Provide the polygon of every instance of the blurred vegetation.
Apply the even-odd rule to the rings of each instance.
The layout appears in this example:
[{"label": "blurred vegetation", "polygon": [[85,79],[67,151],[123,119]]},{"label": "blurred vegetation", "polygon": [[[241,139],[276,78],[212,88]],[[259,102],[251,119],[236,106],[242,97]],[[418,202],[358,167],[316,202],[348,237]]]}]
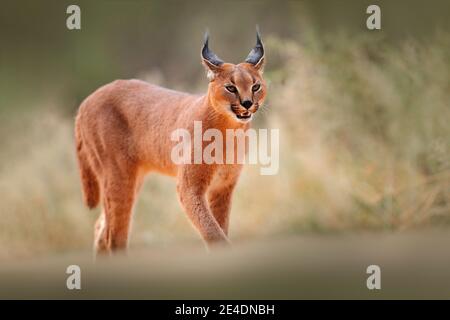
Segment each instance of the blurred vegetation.
[{"label": "blurred vegetation", "polygon": [[[43,254],[85,249],[91,245],[93,224],[96,214],[83,207],[73,144],[73,118],[80,102],[99,86],[118,78],[139,78],[176,89],[198,92],[204,91],[207,83],[199,60],[199,51],[204,30],[209,26],[212,47],[224,60],[241,62],[254,43],[254,25],[260,24],[267,49],[267,64],[265,75],[269,84],[268,102],[256,119],[255,126],[280,128],[281,142],[280,173],[275,176],[260,176],[257,167],[247,166],[235,193],[230,237],[234,240],[310,232],[340,232],[348,230],[399,230],[430,226],[447,226],[450,214],[450,52],[449,3],[445,1],[232,1],[186,2],[173,1],[77,1],[82,11],[82,31],[69,31],[65,27],[67,1],[12,1],[2,4],[0,15],[0,194],[0,257]],[[174,182],[168,178],[151,175],[137,203],[132,246],[159,245],[182,241],[196,241],[197,237],[177,202]],[[368,31],[365,27],[365,7],[376,2],[382,7],[382,31]]]}]

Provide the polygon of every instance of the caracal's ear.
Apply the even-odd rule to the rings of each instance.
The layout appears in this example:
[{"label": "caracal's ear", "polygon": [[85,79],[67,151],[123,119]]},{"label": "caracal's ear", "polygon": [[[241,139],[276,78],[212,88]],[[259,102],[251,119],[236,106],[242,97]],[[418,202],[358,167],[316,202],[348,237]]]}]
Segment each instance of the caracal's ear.
[{"label": "caracal's ear", "polygon": [[207,76],[210,81],[214,79],[216,74],[221,71],[221,66],[222,66],[224,62],[214,53],[210,50],[208,45],[209,39],[209,35],[207,31],[205,34],[204,43],[201,52],[202,62],[203,64],[206,68],[207,72]]},{"label": "caracal's ear", "polygon": [[245,61],[246,62],[252,64],[255,68],[261,72],[263,72],[265,57],[264,47],[261,38],[258,26],[257,25],[256,36],[256,43],[255,47],[251,50]]}]

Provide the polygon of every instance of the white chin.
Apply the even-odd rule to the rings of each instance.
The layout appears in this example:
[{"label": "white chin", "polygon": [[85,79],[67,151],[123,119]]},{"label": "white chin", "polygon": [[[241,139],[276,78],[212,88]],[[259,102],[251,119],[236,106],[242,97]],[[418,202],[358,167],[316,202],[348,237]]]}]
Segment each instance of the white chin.
[{"label": "white chin", "polygon": [[253,117],[253,114],[250,114],[250,116],[245,118],[240,118],[236,115],[234,115],[235,118],[238,122],[243,123],[247,123],[251,121]]}]

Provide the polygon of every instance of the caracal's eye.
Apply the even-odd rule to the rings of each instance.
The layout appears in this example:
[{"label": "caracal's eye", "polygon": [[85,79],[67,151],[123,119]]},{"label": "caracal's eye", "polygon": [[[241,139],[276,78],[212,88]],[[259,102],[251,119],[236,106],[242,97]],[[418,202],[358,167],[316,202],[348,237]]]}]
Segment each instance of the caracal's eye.
[{"label": "caracal's eye", "polygon": [[237,92],[237,88],[235,86],[231,85],[228,85],[224,87],[228,90],[228,91],[232,93],[236,93]]},{"label": "caracal's eye", "polygon": [[261,84],[256,84],[252,86],[252,91],[255,92],[259,90],[261,86],[259,85]]}]

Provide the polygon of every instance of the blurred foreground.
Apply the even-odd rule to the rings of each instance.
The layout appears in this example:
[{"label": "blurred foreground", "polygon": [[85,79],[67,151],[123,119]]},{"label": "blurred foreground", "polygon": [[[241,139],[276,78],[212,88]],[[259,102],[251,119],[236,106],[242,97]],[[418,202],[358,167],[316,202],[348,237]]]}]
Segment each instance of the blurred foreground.
[{"label": "blurred foreground", "polygon": [[[295,237],[237,244],[231,248],[220,248],[208,255],[202,247],[180,246],[162,250],[156,247],[130,252],[127,257],[121,256],[99,260],[94,265],[90,253],[73,254],[50,259],[36,259],[4,264],[0,268],[0,298],[52,298],[75,299],[87,298],[94,299],[114,298],[127,299],[290,299],[331,298],[378,299],[405,298],[446,299],[450,298],[450,257],[447,252],[450,239],[450,230],[444,231],[386,234],[362,234]],[[66,267],[75,263],[81,267],[81,290],[69,291],[66,287]],[[368,290],[366,286],[366,268],[373,263],[381,267],[381,290]]]}]

